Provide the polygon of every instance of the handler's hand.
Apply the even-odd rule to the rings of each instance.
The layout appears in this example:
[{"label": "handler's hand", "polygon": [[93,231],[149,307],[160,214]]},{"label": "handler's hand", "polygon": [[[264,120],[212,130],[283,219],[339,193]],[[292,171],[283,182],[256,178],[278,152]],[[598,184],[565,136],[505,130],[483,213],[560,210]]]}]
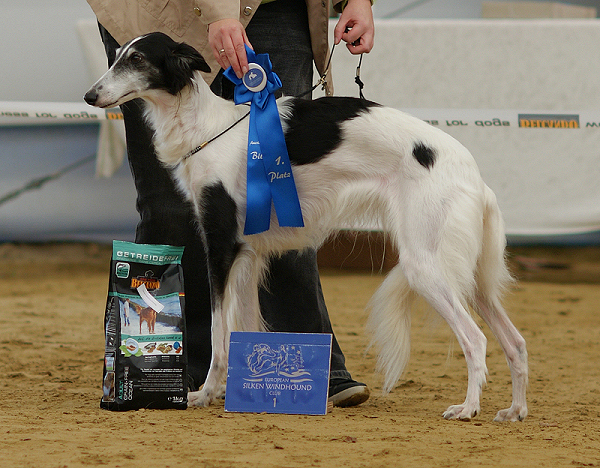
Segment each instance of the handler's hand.
[{"label": "handler's hand", "polygon": [[242,78],[243,74],[249,70],[245,44],[252,48],[244,28],[240,22],[236,19],[223,19],[210,24],[208,31],[208,40],[214,55],[221,68],[226,69],[231,66],[237,77]]},{"label": "handler's hand", "polygon": [[374,41],[374,25],[371,0],[349,0],[340,17],[334,31],[334,42],[337,46],[342,39],[347,43],[346,46],[351,53],[356,55],[370,52],[373,47]]}]

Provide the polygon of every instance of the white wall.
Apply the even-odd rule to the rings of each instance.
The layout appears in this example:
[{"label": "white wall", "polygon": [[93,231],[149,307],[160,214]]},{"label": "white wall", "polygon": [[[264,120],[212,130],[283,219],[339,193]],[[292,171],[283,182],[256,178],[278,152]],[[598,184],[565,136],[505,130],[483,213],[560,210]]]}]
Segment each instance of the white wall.
[{"label": "white wall", "polygon": [[482,0],[462,0],[458,1],[438,0],[423,0],[419,1],[411,0],[376,0],[374,6],[374,14],[379,18],[455,18],[464,19],[481,17],[481,6]]},{"label": "white wall", "polygon": [[2,62],[0,69],[0,101],[80,101],[90,81],[74,24],[78,18],[95,18],[85,0],[45,0],[9,1],[4,0],[2,4],[0,18],[0,43]]},{"label": "white wall", "polygon": [[[375,15],[379,18],[388,19],[462,19],[472,19],[481,17],[482,5],[482,0],[376,0],[374,6]],[[539,1],[559,1],[570,4],[595,7],[600,11],[600,0],[536,0]],[[530,1],[528,0],[506,0],[509,1]]]}]

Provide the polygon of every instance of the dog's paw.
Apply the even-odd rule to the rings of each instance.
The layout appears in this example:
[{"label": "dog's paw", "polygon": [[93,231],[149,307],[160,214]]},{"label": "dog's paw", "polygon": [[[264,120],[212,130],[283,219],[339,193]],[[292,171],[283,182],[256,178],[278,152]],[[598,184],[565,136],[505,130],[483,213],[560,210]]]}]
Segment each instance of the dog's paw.
[{"label": "dog's paw", "polygon": [[226,384],[221,384],[217,389],[215,393],[215,399],[223,399],[225,398],[226,388]]},{"label": "dog's paw", "polygon": [[475,407],[463,404],[461,405],[453,405],[448,408],[443,414],[443,418],[450,420],[455,420],[470,421],[474,417],[480,412],[479,406]]},{"label": "dog's paw", "polygon": [[193,392],[188,392],[188,407],[205,407],[209,406],[213,399],[208,395],[206,393],[202,388],[201,390]]},{"label": "dog's paw", "polygon": [[198,391],[188,393],[188,407],[196,406],[197,407],[207,407],[216,400],[224,397],[225,393],[226,385],[220,385],[216,388],[211,390],[207,388],[203,387]]},{"label": "dog's paw", "polygon": [[516,406],[514,405],[509,408],[499,411],[493,421],[500,422],[510,421],[509,422],[523,421],[526,417],[528,413],[526,406]]}]

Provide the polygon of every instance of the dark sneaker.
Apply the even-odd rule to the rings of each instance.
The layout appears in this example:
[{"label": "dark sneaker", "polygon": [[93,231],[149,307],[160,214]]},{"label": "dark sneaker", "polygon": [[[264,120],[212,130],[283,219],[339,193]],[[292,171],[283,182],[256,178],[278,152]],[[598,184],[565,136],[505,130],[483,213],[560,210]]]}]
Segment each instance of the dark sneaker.
[{"label": "dark sneaker", "polygon": [[339,378],[330,379],[329,390],[329,396],[328,401],[338,407],[349,407],[358,405],[368,400],[370,392],[366,384],[355,381],[351,379]]}]

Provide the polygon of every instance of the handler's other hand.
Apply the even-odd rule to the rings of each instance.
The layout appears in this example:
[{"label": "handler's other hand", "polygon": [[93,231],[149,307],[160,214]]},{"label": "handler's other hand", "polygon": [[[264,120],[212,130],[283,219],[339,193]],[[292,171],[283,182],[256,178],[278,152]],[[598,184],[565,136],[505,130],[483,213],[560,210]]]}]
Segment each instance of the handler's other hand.
[{"label": "handler's other hand", "polygon": [[346,42],[346,46],[351,53],[356,55],[370,52],[373,47],[374,41],[374,23],[371,2],[370,0],[349,0],[340,17],[334,31],[334,42],[337,46],[342,39]]}]

